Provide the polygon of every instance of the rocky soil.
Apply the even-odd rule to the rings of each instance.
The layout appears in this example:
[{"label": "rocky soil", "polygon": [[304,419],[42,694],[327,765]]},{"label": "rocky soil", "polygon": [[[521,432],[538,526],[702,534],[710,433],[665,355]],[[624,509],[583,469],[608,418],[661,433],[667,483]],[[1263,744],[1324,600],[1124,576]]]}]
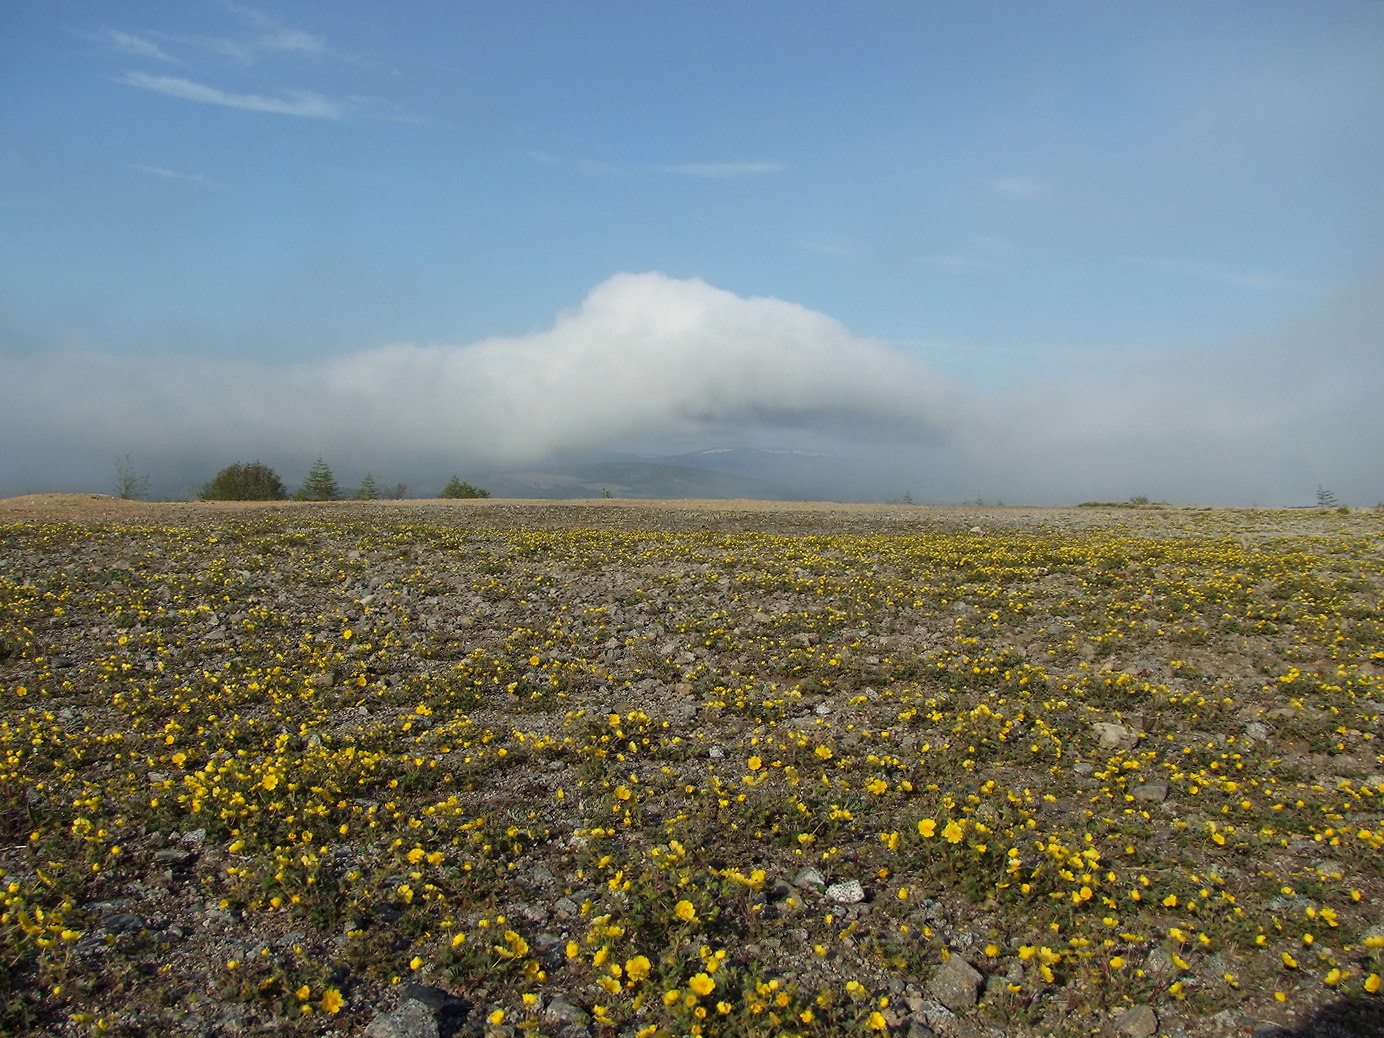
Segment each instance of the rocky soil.
[{"label": "rocky soil", "polygon": [[83,494],[0,501],[0,946],[5,1033],[490,1035],[841,1034],[993,1036],[1271,1034],[1298,1021],[1308,1033],[1381,1033],[1378,994],[1384,947],[1384,517],[1371,512],[1176,509],[955,509],[734,502],[380,502],[320,505],[142,504]]}]

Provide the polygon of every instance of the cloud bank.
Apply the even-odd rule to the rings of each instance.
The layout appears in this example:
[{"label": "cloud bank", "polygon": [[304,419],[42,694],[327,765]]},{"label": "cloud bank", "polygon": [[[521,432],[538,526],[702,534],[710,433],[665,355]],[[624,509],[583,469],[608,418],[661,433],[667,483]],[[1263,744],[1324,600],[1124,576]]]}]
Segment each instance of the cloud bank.
[{"label": "cloud bank", "polygon": [[877,500],[909,492],[920,502],[1002,498],[1011,503],[1069,503],[1143,495],[1177,502],[1307,504],[1319,482],[1358,505],[1384,498],[1383,470],[1372,445],[1384,441],[1384,422],[1367,388],[1382,366],[1369,336],[1375,324],[1339,328],[1340,370],[1315,366],[1307,376],[1290,342],[1260,345],[1255,353],[1182,358],[1069,383],[979,393],[937,373],[904,352],[851,333],[831,317],[776,298],[743,298],[699,281],[647,273],[612,276],[545,331],[460,345],[394,344],[315,362],[275,366],[192,357],[38,353],[0,358],[0,379],[25,391],[0,414],[0,438],[13,447],[0,464],[0,492],[78,489],[53,473],[89,471],[109,481],[112,458],[127,451],[156,473],[167,469],[194,486],[231,461],[257,458],[285,466],[286,477],[321,453],[350,481],[366,468],[437,466],[442,480],[452,471],[501,470],[651,444],[808,446],[825,454],[819,485],[835,496]]}]

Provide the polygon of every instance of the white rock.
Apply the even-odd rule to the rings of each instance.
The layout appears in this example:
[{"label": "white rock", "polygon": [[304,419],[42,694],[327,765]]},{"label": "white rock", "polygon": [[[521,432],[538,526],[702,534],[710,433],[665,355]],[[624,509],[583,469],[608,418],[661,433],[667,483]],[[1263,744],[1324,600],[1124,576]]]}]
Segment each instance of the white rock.
[{"label": "white rock", "polygon": [[858,880],[849,880],[832,884],[826,887],[825,895],[828,899],[838,903],[847,904],[859,903],[864,900],[865,896],[864,888]]}]

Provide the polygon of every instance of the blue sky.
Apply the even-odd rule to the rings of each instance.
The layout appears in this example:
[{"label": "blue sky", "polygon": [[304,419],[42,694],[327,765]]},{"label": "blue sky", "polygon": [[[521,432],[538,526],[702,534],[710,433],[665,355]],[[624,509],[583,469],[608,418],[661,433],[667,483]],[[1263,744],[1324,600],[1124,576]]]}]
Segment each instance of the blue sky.
[{"label": "blue sky", "polygon": [[1205,503],[1306,504],[1319,484],[1360,505],[1384,499],[1379,398],[1384,372],[1384,4],[1369,0],[1197,3],[359,3],[48,2],[0,11],[0,375],[24,397],[1,421],[0,493],[106,487],[114,456],[129,452],[169,495],[259,453],[293,480],[321,453],[352,479],[366,468],[424,473],[544,465],[578,452],[741,444],[812,448],[858,478],[842,494],[946,501],[982,497],[1050,503],[1138,494]]}]

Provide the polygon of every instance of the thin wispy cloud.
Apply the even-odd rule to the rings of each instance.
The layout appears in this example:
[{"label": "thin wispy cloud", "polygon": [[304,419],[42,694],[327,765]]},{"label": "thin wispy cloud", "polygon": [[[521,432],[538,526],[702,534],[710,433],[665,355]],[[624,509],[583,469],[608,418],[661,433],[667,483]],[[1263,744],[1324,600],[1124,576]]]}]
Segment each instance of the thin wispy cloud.
[{"label": "thin wispy cloud", "polygon": [[1007,240],[989,236],[978,236],[973,239],[976,247],[982,251],[994,255],[1012,255],[1015,251],[1015,245]]},{"label": "thin wispy cloud", "polygon": [[847,258],[855,255],[854,250],[845,245],[817,240],[796,240],[791,243],[794,247],[819,254]]},{"label": "thin wispy cloud", "polygon": [[105,32],[105,39],[119,50],[125,53],[173,64],[183,64],[178,59],[168,53],[155,42],[145,37],[112,29]]},{"label": "thin wispy cloud", "polygon": [[962,273],[976,273],[994,270],[997,266],[994,262],[963,255],[933,254],[918,257],[918,262],[935,268]]},{"label": "thin wispy cloud", "polygon": [[522,149],[519,153],[539,164],[574,170],[586,176],[595,177],[606,177],[621,174],[625,171],[615,164],[599,160],[564,157],[540,150]]},{"label": "thin wispy cloud", "polygon": [[1131,262],[1179,275],[1264,293],[1315,294],[1320,292],[1320,287],[1307,282],[1278,274],[1261,271],[1237,271],[1213,264],[1195,261],[1141,257],[1134,257]]},{"label": "thin wispy cloud", "polygon": [[188,174],[160,167],[141,164],[130,164],[130,168],[146,173],[163,178],[209,186],[214,186],[213,181],[201,174]]},{"label": "thin wispy cloud", "polygon": [[252,38],[242,39],[227,37],[202,38],[194,42],[243,66],[250,66],[272,56],[295,55],[321,56],[328,53],[328,47],[324,39],[299,30],[278,29]]},{"label": "thin wispy cloud", "polygon": [[182,77],[158,75],[129,71],[118,79],[120,83],[176,98],[236,109],[310,118],[341,119],[347,114],[345,105],[309,91],[294,91],[281,96],[232,93]]},{"label": "thin wispy cloud", "polygon": [[1038,194],[1043,190],[1043,186],[1030,178],[1021,176],[1011,176],[991,179],[987,184],[991,189],[1002,195],[1013,198],[1029,197]]},{"label": "thin wispy cloud", "polygon": [[774,162],[721,162],[719,163],[693,163],[664,165],[656,167],[659,171],[681,175],[709,179],[728,179],[772,175],[783,172],[786,168],[783,164]]},{"label": "thin wispy cloud", "polygon": [[325,38],[288,26],[259,10],[243,5],[226,3],[226,9],[260,32],[248,38],[235,38],[228,36],[205,38],[201,41],[212,49],[243,64],[252,64],[270,55],[281,54],[325,55],[331,53]]}]

